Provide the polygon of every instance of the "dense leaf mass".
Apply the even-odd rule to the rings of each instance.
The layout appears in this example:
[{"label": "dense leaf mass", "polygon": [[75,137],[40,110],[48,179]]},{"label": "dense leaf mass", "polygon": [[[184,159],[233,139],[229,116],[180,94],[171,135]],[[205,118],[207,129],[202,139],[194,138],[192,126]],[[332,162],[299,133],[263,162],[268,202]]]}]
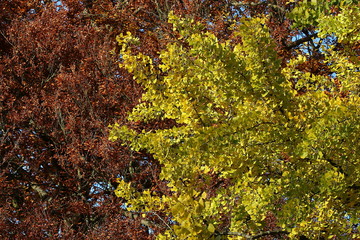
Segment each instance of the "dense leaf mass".
[{"label": "dense leaf mass", "polygon": [[[285,238],[316,239],[320,238],[347,239],[356,238],[359,215],[359,74],[359,7],[357,1],[318,0],[312,1],[260,0],[131,0],[127,1],[57,0],[5,0],[0,2],[0,239],[139,239],[261,239]],[[116,123],[111,129],[109,142],[109,125]]]},{"label": "dense leaf mass", "polygon": [[[63,1],[59,3],[46,3],[40,4],[36,1],[2,1],[1,15],[0,110],[0,154],[1,158],[0,209],[1,214],[0,235],[2,239],[32,239],[55,238],[73,239],[106,237],[115,235],[125,239],[129,232],[132,239],[146,238],[148,232],[136,220],[124,217],[120,199],[114,198],[113,190],[116,185],[114,178],[120,174],[126,176],[129,163],[141,157],[116,144],[111,144],[107,139],[107,126],[115,119],[121,120],[132,104],[140,95],[141,89],[129,78],[129,74],[116,67],[117,56],[111,53],[115,45],[113,36],[121,31],[121,19],[111,25],[114,29],[97,19],[87,18],[86,14],[94,11],[94,15],[99,14],[96,9],[88,8],[75,1]],[[156,176],[157,166],[141,166],[133,176],[140,184],[149,180],[144,180],[145,176]],[[114,10],[116,6],[104,0],[102,8],[108,7]]]},{"label": "dense leaf mass", "polygon": [[[268,2],[248,2],[248,6],[263,5],[261,13],[239,16],[230,26],[231,35],[223,36],[206,27],[214,23],[201,23],[189,17],[181,18],[170,12],[168,19],[173,25],[171,40],[155,59],[143,52],[138,53],[133,51],[140,43],[139,38],[130,33],[119,35],[117,39],[121,47],[122,65],[145,90],[141,101],[127,117],[128,124],[115,123],[109,136],[112,141],[121,141],[135,151],[146,149],[161,165],[160,179],[166,183],[171,192],[167,193],[155,191],[151,188],[140,191],[130,182],[122,178],[118,179],[117,195],[127,200],[127,210],[146,215],[159,211],[165,212],[171,220],[167,220],[168,228],[158,239],[257,239],[261,238],[306,239],[358,239],[359,235],[360,144],[360,105],[359,90],[360,82],[358,46],[359,42],[359,6],[353,1],[302,1],[281,6]],[[130,124],[167,120],[175,121],[174,126],[164,129],[134,129]],[[265,5],[277,10],[278,16],[266,9]],[[276,26],[283,19],[284,26]],[[246,6],[245,2],[233,5]]]},{"label": "dense leaf mass", "polygon": [[[48,238],[81,239],[113,238],[118,239],[143,239],[154,238],[154,234],[164,230],[165,226],[159,217],[165,214],[159,213],[149,218],[153,224],[150,232],[143,220],[124,210],[124,199],[116,198],[113,191],[117,185],[115,178],[122,176],[140,189],[154,187],[167,191],[164,183],[158,180],[159,165],[148,153],[131,151],[119,144],[109,142],[107,126],[115,120],[121,123],[143,91],[126,71],[116,66],[119,60],[115,38],[119,33],[130,31],[141,38],[142,45],[136,49],[156,58],[160,47],[166,44],[168,27],[167,18],[170,9],[180,14],[196,17],[200,20],[213,19],[223,22],[221,15],[231,7],[224,1],[172,1],[168,0],[120,1],[65,0],[61,1],[11,0],[0,1],[0,168],[0,239],[42,239]],[[146,124],[134,124],[138,129],[163,128],[174,124],[171,120]],[[223,28],[214,26],[220,33]]]}]

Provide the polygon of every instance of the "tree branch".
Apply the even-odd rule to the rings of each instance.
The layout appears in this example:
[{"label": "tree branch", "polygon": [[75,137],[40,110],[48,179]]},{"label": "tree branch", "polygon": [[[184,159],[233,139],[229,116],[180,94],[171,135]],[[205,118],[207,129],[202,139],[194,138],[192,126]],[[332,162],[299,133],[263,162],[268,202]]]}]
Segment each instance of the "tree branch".
[{"label": "tree branch", "polygon": [[265,2],[261,1],[257,2],[250,2],[246,3],[235,1],[234,1],[230,3],[230,4],[236,7],[252,6],[253,7],[263,5],[265,5],[272,8],[280,10],[281,12],[285,12],[286,10],[286,9],[278,5],[269,3],[270,2]]},{"label": "tree branch", "polygon": [[290,50],[293,48],[298,46],[303,43],[311,40],[315,37],[317,37],[318,34],[316,33],[309,35],[303,38],[302,38],[290,43],[291,44],[285,44],[285,49]]},{"label": "tree branch", "polygon": [[254,235],[250,235],[238,232],[228,232],[220,234],[218,235],[226,235],[239,236],[244,237],[248,240],[251,240],[258,239],[265,236],[275,236],[281,234],[288,234],[290,233],[284,230],[270,230],[268,231],[264,231]]}]

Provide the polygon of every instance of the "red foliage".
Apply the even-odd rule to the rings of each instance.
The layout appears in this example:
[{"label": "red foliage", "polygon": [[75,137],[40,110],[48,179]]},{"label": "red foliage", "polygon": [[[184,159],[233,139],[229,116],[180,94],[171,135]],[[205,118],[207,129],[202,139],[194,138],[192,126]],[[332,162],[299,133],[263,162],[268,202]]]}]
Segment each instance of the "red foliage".
[{"label": "red foliage", "polygon": [[[121,200],[114,196],[115,178],[120,175],[126,175],[131,162],[139,160],[141,157],[116,144],[108,142],[107,126],[117,119],[121,121],[141,94],[141,90],[128,75],[116,66],[117,56],[110,53],[116,44],[113,37],[116,33],[90,19],[82,18],[79,11],[86,11],[75,2],[69,2],[65,10],[57,9],[49,4],[38,9],[26,1],[2,3],[6,14],[1,14],[1,60],[0,65],[1,75],[0,90],[1,94],[0,147],[1,164],[0,201],[0,238],[25,239],[55,238],[78,239],[95,236],[99,229],[106,228],[109,236],[116,231],[117,237],[124,238],[134,231],[132,227],[123,228],[140,222],[124,217]],[[133,239],[147,238],[148,232],[145,227],[137,229]],[[142,166],[138,166],[138,172],[156,171],[158,166],[154,163],[151,170]],[[120,226],[110,225],[109,219],[116,219]]]}]

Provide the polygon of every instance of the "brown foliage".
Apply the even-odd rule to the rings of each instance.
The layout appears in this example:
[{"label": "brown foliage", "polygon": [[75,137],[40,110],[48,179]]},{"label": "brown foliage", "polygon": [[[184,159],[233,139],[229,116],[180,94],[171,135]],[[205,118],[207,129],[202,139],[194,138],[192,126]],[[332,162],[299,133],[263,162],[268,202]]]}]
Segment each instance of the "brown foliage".
[{"label": "brown foliage", "polygon": [[[115,47],[114,33],[104,26],[83,18],[79,15],[84,9],[75,4],[67,10],[56,9],[49,4],[38,10],[23,1],[18,2],[21,6],[9,1],[5,7],[8,13],[2,15],[2,30],[1,75],[0,89],[1,95],[0,149],[1,163],[1,178],[0,189],[1,215],[0,232],[1,238],[27,239],[54,238],[59,237],[68,239],[73,238],[79,239],[94,235],[105,224],[109,225],[109,219],[116,219],[120,225],[132,225],[131,221],[123,216],[120,199],[114,196],[112,189],[116,187],[115,178],[120,175],[125,175],[130,162],[141,158],[118,145],[110,143],[107,139],[107,126],[116,119],[121,121],[136,99],[140,96],[141,90],[116,64],[117,56],[109,53]],[[122,230],[124,226],[113,226],[107,229],[108,236],[117,231],[117,237],[126,236],[131,230]],[[137,229],[136,240],[149,234],[144,227]],[[157,165],[153,164],[151,169],[139,166],[138,172],[156,171]]]}]

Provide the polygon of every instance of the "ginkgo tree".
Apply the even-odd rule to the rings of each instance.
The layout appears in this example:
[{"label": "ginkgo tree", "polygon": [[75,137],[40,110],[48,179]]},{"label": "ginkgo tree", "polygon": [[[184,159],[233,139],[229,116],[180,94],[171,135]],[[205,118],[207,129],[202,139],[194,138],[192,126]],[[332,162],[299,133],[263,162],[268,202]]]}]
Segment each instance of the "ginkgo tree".
[{"label": "ginkgo tree", "polygon": [[[173,39],[156,59],[140,53],[132,53],[139,40],[130,33],[118,36],[118,41],[121,46],[121,63],[145,89],[141,101],[128,116],[128,124],[115,124],[111,127],[110,140],[121,141],[134,151],[147,150],[162,166],[160,177],[170,190],[168,194],[163,194],[151,188],[140,191],[120,177],[116,194],[127,201],[126,209],[140,213],[145,217],[160,211],[167,213],[169,219],[163,219],[169,230],[157,236],[160,239],[258,239],[265,236],[298,238],[303,239],[349,239],[359,237],[360,200],[359,196],[360,182],[360,83],[359,60],[352,49],[341,51],[331,44],[322,45],[320,50],[329,74],[315,74],[307,72],[300,67],[307,59],[306,53],[300,52],[285,63],[278,57],[264,17],[244,18],[233,24],[234,36],[242,41],[221,41],[201,24],[189,19],[178,17],[171,13],[168,21],[173,24]],[[345,44],[359,44],[359,9],[350,3],[337,15],[318,14],[318,36],[325,38],[331,34]],[[176,123],[170,128],[161,129],[131,129],[131,123],[159,121],[171,119]],[[266,222],[270,215],[275,219],[276,226],[269,230]],[[352,24],[348,27],[339,27],[344,23]]]}]

